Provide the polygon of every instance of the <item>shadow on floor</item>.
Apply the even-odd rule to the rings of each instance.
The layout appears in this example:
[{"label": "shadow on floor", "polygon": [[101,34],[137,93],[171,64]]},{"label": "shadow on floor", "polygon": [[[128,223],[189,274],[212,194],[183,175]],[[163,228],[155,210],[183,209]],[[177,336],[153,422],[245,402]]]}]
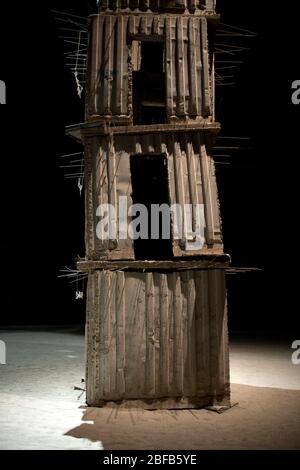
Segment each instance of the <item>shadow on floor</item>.
[{"label": "shadow on floor", "polygon": [[189,449],[286,449],[300,449],[300,391],[256,387],[236,384],[232,384],[232,401],[240,403],[221,415],[205,410],[163,410],[151,411],[139,409],[101,408],[83,407],[83,423],[65,434],[80,439],[84,438],[94,442],[101,441],[105,449],[114,450],[123,450],[156,449],[161,450],[172,449],[176,450]]}]

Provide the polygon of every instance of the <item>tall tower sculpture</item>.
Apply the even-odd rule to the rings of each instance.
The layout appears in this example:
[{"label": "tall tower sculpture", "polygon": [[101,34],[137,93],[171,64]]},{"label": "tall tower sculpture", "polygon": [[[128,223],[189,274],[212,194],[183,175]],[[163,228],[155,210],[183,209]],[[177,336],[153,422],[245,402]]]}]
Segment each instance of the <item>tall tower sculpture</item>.
[{"label": "tall tower sculpture", "polygon": [[110,402],[148,408],[194,408],[208,406],[229,406],[230,394],[225,272],[230,260],[223,250],[218,199],[212,148],[220,126],[214,120],[214,34],[218,24],[214,0],[101,0],[98,14],[89,17],[89,42],[85,123],[69,127],[68,133],[83,140],[85,151],[86,257],[78,263],[79,270],[88,272],[86,338],[86,368],[87,404],[94,406],[104,406]]}]

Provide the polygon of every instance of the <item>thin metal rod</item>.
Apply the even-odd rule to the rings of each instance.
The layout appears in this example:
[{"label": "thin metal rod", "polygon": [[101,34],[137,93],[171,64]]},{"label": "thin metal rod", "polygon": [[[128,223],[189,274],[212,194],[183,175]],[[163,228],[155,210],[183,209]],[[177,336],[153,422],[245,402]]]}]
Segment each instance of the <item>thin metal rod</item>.
[{"label": "thin metal rod", "polygon": [[78,152],[74,153],[61,155],[60,158],[64,158],[77,155],[84,154],[83,150],[82,152]]}]

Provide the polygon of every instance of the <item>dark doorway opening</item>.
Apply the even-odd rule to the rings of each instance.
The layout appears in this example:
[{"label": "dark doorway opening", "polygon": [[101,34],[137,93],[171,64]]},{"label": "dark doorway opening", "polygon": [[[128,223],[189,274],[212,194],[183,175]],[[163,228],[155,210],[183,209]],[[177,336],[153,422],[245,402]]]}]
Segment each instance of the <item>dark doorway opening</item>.
[{"label": "dark doorway opening", "polygon": [[166,92],[164,62],[164,43],[160,41],[142,41],[132,41],[132,56],[134,57],[133,70],[133,121],[135,125],[161,124],[166,122]]},{"label": "dark doorway opening", "polygon": [[[159,219],[159,234],[158,239],[152,239],[151,235],[152,233],[153,224],[158,222],[151,215],[151,206],[155,204],[158,205],[167,204],[170,208],[168,177],[167,158],[165,154],[139,154],[130,156],[130,163],[132,183],[132,198],[134,204],[142,204],[146,207],[148,215],[148,239],[137,238],[134,242],[135,260],[160,260],[173,259],[170,219],[166,219],[164,214],[160,212]],[[167,223],[170,233],[168,240],[162,237],[166,235],[162,228],[166,228]]]}]

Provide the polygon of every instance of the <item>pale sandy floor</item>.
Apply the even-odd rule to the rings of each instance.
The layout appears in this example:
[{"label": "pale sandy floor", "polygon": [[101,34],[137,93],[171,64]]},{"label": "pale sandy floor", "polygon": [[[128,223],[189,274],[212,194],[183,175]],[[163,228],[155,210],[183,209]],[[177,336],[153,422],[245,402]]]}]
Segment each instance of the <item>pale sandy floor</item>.
[{"label": "pale sandy floor", "polygon": [[84,375],[84,339],[74,328],[64,331],[42,332],[0,331],[0,339],[7,343],[7,364],[0,367],[0,449],[194,449],[300,449],[300,366],[293,366],[290,359],[291,355],[290,344],[295,338],[282,342],[254,341],[243,339],[233,340],[231,344],[232,401],[240,403],[221,415],[205,410],[187,411],[153,411],[85,408],[84,396],[74,389]]}]

